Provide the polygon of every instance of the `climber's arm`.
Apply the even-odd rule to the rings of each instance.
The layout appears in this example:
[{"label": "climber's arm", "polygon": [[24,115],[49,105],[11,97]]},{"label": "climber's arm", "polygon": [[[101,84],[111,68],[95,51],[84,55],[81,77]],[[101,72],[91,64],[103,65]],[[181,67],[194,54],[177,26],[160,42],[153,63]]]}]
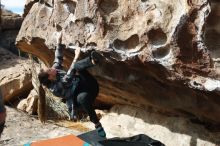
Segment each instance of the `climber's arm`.
[{"label": "climber's arm", "polygon": [[81,71],[94,66],[99,63],[100,59],[101,59],[101,55],[97,52],[93,50],[90,55],[90,56],[87,57],[81,60],[77,61],[79,57],[80,52],[80,48],[79,50],[75,50],[75,53],[76,55],[72,63],[70,68],[67,73],[68,76],[77,71]]},{"label": "climber's arm", "polygon": [[[64,79],[66,82],[71,81],[71,80],[76,72],[77,71],[81,71],[94,66],[96,65],[92,62],[91,58],[92,60],[92,55],[81,60],[77,61],[80,55],[80,48],[77,48],[77,50],[75,50],[75,56],[73,61],[67,73],[64,77]],[[94,54],[93,52],[92,54]]]},{"label": "climber's arm", "polygon": [[63,59],[63,50],[65,47],[65,45],[61,44],[62,40],[62,33],[60,33],[57,40],[57,46],[55,52],[55,59],[54,59],[52,68],[61,69],[62,69],[63,65],[62,67]]},{"label": "climber's arm", "polygon": [[64,77],[63,79],[65,83],[66,82],[70,81],[73,77],[74,73],[75,74],[77,70],[75,67],[75,65],[80,55],[80,51],[81,52],[79,47],[78,46],[75,50],[75,56],[69,69],[67,72],[67,73]]}]

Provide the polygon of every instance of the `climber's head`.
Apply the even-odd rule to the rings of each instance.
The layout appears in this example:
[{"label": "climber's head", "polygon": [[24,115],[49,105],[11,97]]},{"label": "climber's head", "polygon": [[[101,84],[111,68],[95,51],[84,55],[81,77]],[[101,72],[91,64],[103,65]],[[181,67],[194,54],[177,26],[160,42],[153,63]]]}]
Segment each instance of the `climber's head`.
[{"label": "climber's head", "polygon": [[57,73],[56,69],[52,68],[50,68],[46,70],[41,70],[39,74],[38,75],[38,76],[40,83],[46,86],[47,86],[52,82],[50,81],[56,80],[56,77]]},{"label": "climber's head", "polygon": [[49,80],[56,80],[57,72],[57,70],[53,68],[50,68],[45,71],[47,72],[49,76],[48,77]]}]

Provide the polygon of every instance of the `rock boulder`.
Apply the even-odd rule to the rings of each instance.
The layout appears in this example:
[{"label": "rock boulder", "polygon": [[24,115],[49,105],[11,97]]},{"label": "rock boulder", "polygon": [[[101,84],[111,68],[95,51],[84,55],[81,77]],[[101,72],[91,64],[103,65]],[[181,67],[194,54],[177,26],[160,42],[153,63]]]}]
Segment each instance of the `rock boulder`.
[{"label": "rock boulder", "polygon": [[26,96],[33,87],[32,88],[31,77],[32,77],[31,72],[31,66],[30,62],[25,59],[21,58],[2,48],[0,48],[0,63],[1,61],[0,70],[0,86],[4,100],[5,101],[13,101],[18,99],[19,98]]},{"label": "rock boulder", "polygon": [[32,90],[26,99],[21,100],[19,104],[17,105],[17,109],[19,109],[26,112],[31,115],[32,115],[37,113],[38,101],[38,95],[36,91],[34,90]]},{"label": "rock boulder", "polygon": [[[103,105],[126,104],[144,108],[151,107],[157,111],[168,114],[185,116],[216,124],[220,124],[220,88],[219,67],[214,63],[218,56],[212,57],[214,53],[208,44],[212,44],[209,36],[213,35],[211,29],[218,30],[219,24],[215,16],[219,16],[219,2],[213,0],[211,4],[206,0],[182,0],[178,1],[172,0],[134,0],[130,1],[126,0],[92,0],[88,1],[84,0],[29,0],[26,5],[25,12],[25,17],[17,39],[17,47],[26,52],[31,53],[38,57],[49,67],[51,66],[54,58],[53,51],[56,45],[57,32],[63,31],[63,43],[70,49],[65,49],[65,54],[64,65],[67,70],[74,56],[72,48],[77,45],[81,47],[85,55],[94,48],[101,53],[103,57],[101,65],[91,70],[98,80],[100,84],[100,93],[98,99]],[[206,37],[204,41],[205,23],[209,22]],[[219,48],[218,45],[214,45],[216,53]],[[209,17],[211,9],[215,10]]]}]

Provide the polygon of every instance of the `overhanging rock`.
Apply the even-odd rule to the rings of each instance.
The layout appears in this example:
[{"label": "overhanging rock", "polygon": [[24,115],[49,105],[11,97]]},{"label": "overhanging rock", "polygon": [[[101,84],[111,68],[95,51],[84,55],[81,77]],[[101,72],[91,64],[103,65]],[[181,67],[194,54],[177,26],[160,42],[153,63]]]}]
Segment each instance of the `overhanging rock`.
[{"label": "overhanging rock", "polygon": [[[54,57],[52,49],[55,49],[57,32],[62,31],[64,35],[63,38],[63,43],[67,46],[73,47],[78,44],[82,47],[85,54],[94,47],[98,51],[104,56],[101,65],[91,71],[97,78],[100,84],[100,92],[98,100],[107,105],[112,105],[117,103],[134,105],[140,107],[152,107],[163,113],[171,113],[177,115],[185,115],[191,117],[196,117],[202,120],[214,123],[220,123],[220,107],[219,88],[220,86],[218,68],[209,53],[209,49],[205,46],[203,38],[204,32],[204,26],[211,9],[210,5],[207,0],[182,0],[178,1],[172,0],[161,0],[157,1],[151,0],[92,0],[88,1],[82,0],[45,0],[41,1],[35,0],[28,0],[26,6],[24,17],[25,16],[21,29],[17,38],[17,46],[22,50],[33,54],[41,59],[47,66],[51,65]],[[69,66],[74,56],[71,49],[66,49],[64,62],[66,68]]]}]

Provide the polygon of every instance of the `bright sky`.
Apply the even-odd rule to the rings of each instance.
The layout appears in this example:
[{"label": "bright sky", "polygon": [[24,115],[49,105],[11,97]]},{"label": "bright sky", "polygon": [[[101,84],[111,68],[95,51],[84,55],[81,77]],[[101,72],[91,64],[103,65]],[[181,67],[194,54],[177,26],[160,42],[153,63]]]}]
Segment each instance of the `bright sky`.
[{"label": "bright sky", "polygon": [[10,10],[15,13],[22,14],[23,14],[23,11],[25,3],[26,0],[1,0],[2,4],[4,5],[6,9]]}]

